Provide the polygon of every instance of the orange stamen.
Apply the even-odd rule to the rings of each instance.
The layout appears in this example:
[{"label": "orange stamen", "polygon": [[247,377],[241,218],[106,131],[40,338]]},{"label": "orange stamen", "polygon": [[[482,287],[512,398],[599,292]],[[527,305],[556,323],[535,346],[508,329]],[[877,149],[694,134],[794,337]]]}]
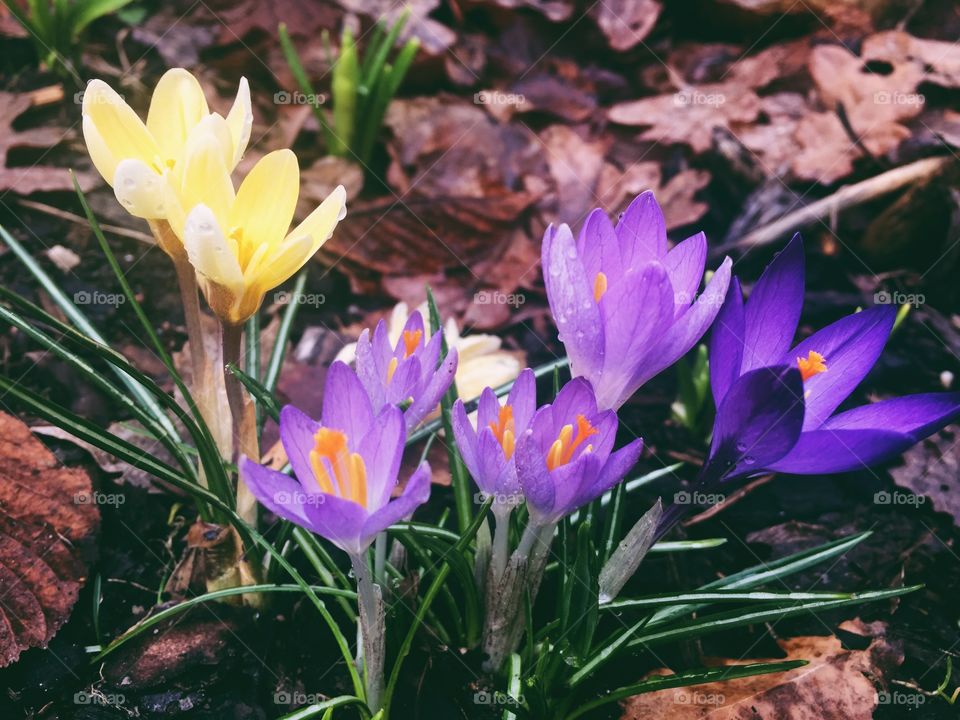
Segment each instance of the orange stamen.
[{"label": "orange stamen", "polygon": [[489,426],[502,448],[506,459],[509,460],[512,456],[515,450],[515,428],[512,407],[510,404],[506,404],[500,408],[497,421],[488,423]]},{"label": "orange stamen", "polygon": [[[576,449],[588,438],[599,433],[598,429],[591,425],[589,421],[580,413],[576,418],[577,426],[576,437],[573,432],[573,426],[569,424],[563,426],[556,441],[552,445],[547,455],[546,463],[549,470],[553,470],[570,462]],[[588,445],[586,451],[592,451],[592,445]]]},{"label": "orange stamen", "polygon": [[393,377],[397,369],[399,361],[396,357],[392,357],[388,365],[387,371],[386,380],[388,384],[392,381],[392,377]]},{"label": "orange stamen", "polygon": [[349,453],[346,435],[341,431],[321,427],[314,436],[315,446],[310,453],[310,460],[316,481],[321,491],[356,503],[366,508],[368,499],[366,471],[364,460],[358,453]]},{"label": "orange stamen", "polygon": [[602,272],[598,272],[595,278],[594,287],[594,297],[596,302],[598,303],[607,290],[608,284],[606,275]]},{"label": "orange stamen", "polygon": [[405,330],[403,333],[403,339],[405,347],[405,358],[411,356],[415,351],[419,345],[422,338],[423,332],[420,330],[413,331]]},{"label": "orange stamen", "polygon": [[827,371],[827,367],[823,355],[811,350],[808,354],[807,358],[798,357],[797,360],[798,367],[801,373],[802,380],[805,381],[816,375]]}]

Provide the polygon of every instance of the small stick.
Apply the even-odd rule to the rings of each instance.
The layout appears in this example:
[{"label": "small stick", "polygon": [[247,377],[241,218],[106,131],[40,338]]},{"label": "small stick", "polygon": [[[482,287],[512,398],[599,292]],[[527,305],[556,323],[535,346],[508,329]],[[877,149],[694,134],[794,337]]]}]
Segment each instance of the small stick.
[{"label": "small stick", "polygon": [[833,194],[788,214],[773,222],[752,231],[742,238],[719,247],[715,252],[721,254],[736,248],[750,248],[772,243],[814,223],[835,214],[844,209],[858,205],[934,175],[953,162],[953,157],[936,157],[924,159],[902,166],[855,184],[842,187]]},{"label": "small stick", "polygon": [[[46,204],[21,198],[17,204],[73,223],[89,227],[89,223],[86,218],[54,207]],[[101,224],[100,226],[103,231],[119,236],[135,239],[153,245],[156,240],[149,234],[110,224]]]},{"label": "small stick", "polygon": [[769,474],[760,477],[748,483],[725,497],[723,501],[716,504],[704,511],[686,520],[682,524],[684,528],[704,521],[712,517],[741,499],[753,490],[770,482],[775,475]]}]

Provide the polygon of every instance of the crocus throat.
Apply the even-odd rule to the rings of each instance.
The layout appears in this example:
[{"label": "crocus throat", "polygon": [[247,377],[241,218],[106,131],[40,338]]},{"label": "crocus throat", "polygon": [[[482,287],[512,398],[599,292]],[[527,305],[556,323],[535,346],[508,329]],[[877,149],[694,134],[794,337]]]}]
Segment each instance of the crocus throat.
[{"label": "crocus throat", "polygon": [[[575,436],[573,425],[565,424],[547,454],[546,465],[551,471],[570,462],[576,449],[588,438],[599,433],[598,429],[594,427],[584,415],[578,414],[576,420],[577,427]],[[593,448],[589,444],[585,451],[589,451]]]},{"label": "crocus throat", "polygon": [[801,373],[802,380],[805,381],[816,375],[827,371],[827,367],[823,355],[811,350],[808,354],[807,358],[798,357],[797,360],[798,367]]},{"label": "crocus throat", "polygon": [[[404,330],[402,339],[404,344],[404,359],[408,358],[417,350],[423,335],[422,330],[409,331],[411,330]],[[387,384],[391,381],[399,363],[399,359],[395,355],[389,362],[387,370]]]},{"label": "crocus throat", "polygon": [[497,422],[490,421],[488,425],[501,446],[505,457],[508,461],[512,456],[515,450],[515,427],[513,415],[512,406],[507,404],[500,408]]},{"label": "crocus throat", "polygon": [[606,275],[602,272],[598,272],[595,278],[594,287],[594,294],[595,302],[599,302],[602,297],[607,291],[608,284]]},{"label": "crocus throat", "polygon": [[315,445],[310,454],[310,460],[315,478],[322,492],[354,502],[366,508],[368,499],[366,471],[364,460],[358,453],[349,453],[346,435],[341,431],[321,427],[314,435]]}]

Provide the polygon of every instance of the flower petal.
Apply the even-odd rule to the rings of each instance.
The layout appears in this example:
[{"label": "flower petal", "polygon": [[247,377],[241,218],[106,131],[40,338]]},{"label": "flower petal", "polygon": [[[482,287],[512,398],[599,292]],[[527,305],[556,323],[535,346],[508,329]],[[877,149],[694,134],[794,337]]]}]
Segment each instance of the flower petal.
[{"label": "flower petal", "polygon": [[263,466],[244,456],[240,462],[240,473],[243,481],[259,502],[275,514],[302,527],[309,527],[309,521],[305,508],[307,494],[298,482],[287,475]]},{"label": "flower petal", "polygon": [[189,213],[185,221],[183,241],[190,262],[199,274],[225,288],[232,294],[238,296],[242,293],[244,284],[242,271],[233,250],[225,238],[215,215],[210,208],[202,204],[194,207]]},{"label": "flower petal", "polygon": [[233,168],[240,161],[248,144],[252,129],[253,117],[249,86],[247,78],[241,77],[236,98],[226,118],[231,134],[234,149],[233,162]]},{"label": "flower petal", "polygon": [[323,245],[332,234],[336,226],[346,216],[346,193],[343,185],[338,185],[319,206],[315,209],[297,226],[290,232],[289,237],[310,237],[313,249],[311,256]]},{"label": "flower petal", "polygon": [[656,260],[662,260],[667,253],[668,248],[665,221],[662,211],[652,191],[645,191],[636,197],[623,214],[616,228],[616,233],[619,240],[622,264],[625,268],[634,267]]},{"label": "flower petal", "polygon": [[368,397],[355,372],[343,362],[333,362],[328,370],[325,382],[322,404],[321,422],[324,427],[340,430],[347,435],[352,450],[357,451],[361,439],[367,434],[374,422],[375,414]]},{"label": "flower petal", "polygon": [[708,463],[703,473],[707,481],[726,480],[756,473],[768,467],[787,454],[796,443],[802,428],[804,411],[803,388],[800,373],[796,367],[777,366],[757,369],[743,375],[731,386],[717,412]]},{"label": "flower petal", "polygon": [[697,291],[703,279],[707,253],[707,243],[705,234],[700,232],[681,242],[668,252],[663,262],[670,278],[671,284],[674,290],[677,313],[691,304],[697,295]]},{"label": "flower petal", "polygon": [[795,334],[803,303],[805,261],[802,239],[796,234],[787,245],[773,260],[754,287],[745,306],[745,335],[742,373],[755,368],[780,363],[785,352],[790,348]]},{"label": "flower petal", "polygon": [[457,448],[465,465],[476,482],[480,485],[479,474],[480,467],[477,455],[477,434],[466,413],[462,400],[458,399],[451,408],[451,424]]},{"label": "flower petal", "polygon": [[118,94],[101,80],[91,80],[83,93],[82,111],[84,136],[90,156],[96,168],[108,183],[112,184],[119,162],[125,159],[138,159],[158,172],[162,169],[156,166],[159,159],[159,147],[143,122]]},{"label": "flower petal", "polygon": [[[552,513],[557,493],[546,465],[545,455],[532,429],[529,429],[518,438],[515,456],[519,483],[532,518],[547,516]],[[537,416],[549,409],[541,407],[534,419],[532,427],[537,425]]]},{"label": "flower petal", "polygon": [[231,228],[242,228],[244,238],[253,248],[268,243],[279,243],[285,238],[291,222],[299,195],[299,169],[295,154],[287,148],[268,153],[255,164],[240,186],[230,214],[229,223]]},{"label": "flower petal", "polygon": [[132,216],[148,219],[164,219],[170,206],[167,201],[165,179],[142,161],[135,158],[125,158],[118,163],[112,181],[115,195],[118,201]]},{"label": "flower petal", "polygon": [[790,453],[770,468],[780,472],[796,474],[813,474],[845,472],[875,465],[897,456],[912,445],[946,426],[960,417],[960,392],[911,395],[887,400],[855,408],[832,417],[818,429],[802,433],[799,441]]},{"label": "flower petal", "polygon": [[542,252],[543,275],[552,314],[570,361],[571,372],[575,375],[591,375],[600,371],[603,365],[604,333],[600,309],[594,299],[592,281],[588,282],[585,271],[577,253],[575,243],[569,227],[562,224],[559,228],[548,228],[543,241]]},{"label": "flower petal", "polygon": [[369,542],[378,533],[409,516],[421,505],[429,499],[431,486],[430,481],[430,467],[425,461],[420,465],[407,482],[400,496],[390,502],[372,514],[364,524],[361,535],[361,542]]},{"label": "flower petal", "polygon": [[320,487],[316,480],[310,457],[310,453],[315,445],[315,434],[321,428],[320,424],[292,405],[287,405],[282,408],[280,415],[280,436],[283,447],[295,475],[306,492],[320,492]]},{"label": "flower petal", "polygon": [[740,375],[742,361],[745,330],[742,292],[738,278],[732,277],[723,305],[713,323],[709,349],[709,358],[710,380],[715,406],[719,407],[729,388]]},{"label": "flower petal", "polygon": [[409,433],[420,424],[435,408],[454,380],[458,363],[458,355],[455,348],[450,348],[440,367],[433,372],[428,384],[410,406],[405,410],[404,414],[407,430]]},{"label": "flower petal", "polygon": [[534,372],[529,368],[525,368],[516,379],[509,393],[507,402],[512,405],[515,431],[515,437],[524,431],[528,426],[536,410],[536,378]]},{"label": "flower petal", "polygon": [[171,164],[180,158],[191,130],[203,119],[209,115],[209,109],[199,82],[191,73],[181,68],[173,68],[164,73],[156,85],[151,100],[147,118],[146,127],[157,142],[162,160]]},{"label": "flower petal", "polygon": [[595,208],[587,217],[577,238],[577,247],[588,281],[593,281],[598,273],[602,271],[606,274],[607,280],[615,282],[627,268],[622,263],[619,242],[612,223],[602,208]]},{"label": "flower petal", "polygon": [[816,332],[784,355],[781,361],[785,364],[796,364],[798,358],[807,358],[810,351],[819,352],[824,358],[827,370],[807,379],[804,383],[806,406],[805,430],[819,427],[860,383],[879,358],[894,323],[897,310],[892,306],[878,306],[843,318]]},{"label": "flower petal", "polygon": [[406,436],[402,411],[395,406],[386,406],[368,427],[365,434],[359,444],[359,452],[366,465],[368,488],[368,511],[373,512],[384,506],[389,500],[398,478]]}]

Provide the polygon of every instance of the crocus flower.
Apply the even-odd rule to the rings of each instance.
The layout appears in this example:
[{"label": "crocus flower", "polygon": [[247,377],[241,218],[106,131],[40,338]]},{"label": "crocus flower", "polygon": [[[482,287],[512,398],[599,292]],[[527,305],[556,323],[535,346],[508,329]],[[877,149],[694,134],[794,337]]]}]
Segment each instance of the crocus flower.
[{"label": "crocus flower", "polygon": [[600,410],[591,384],[583,378],[574,378],[561,389],[553,403],[539,409],[517,443],[516,460],[518,479],[529,510],[531,523],[537,526],[547,526],[601,495],[622,479],[636,463],[642,450],[642,441],[637,439],[618,451],[612,452],[618,425],[616,411]]},{"label": "crocus flower", "polygon": [[211,309],[225,324],[241,324],[261,306],[265,293],[287,280],[303,266],[329,237],[346,212],[344,187],[339,186],[302,222],[288,233],[299,195],[299,168],[295,154],[287,149],[270,152],[258,161],[234,193],[229,166],[225,163],[222,149],[226,138],[224,121],[213,118],[191,136],[184,164],[175,170],[168,184],[168,220],[173,231],[182,239],[189,261],[196,271],[199,285]]},{"label": "crocus flower", "polygon": [[385,323],[381,320],[377,325],[371,337],[369,330],[364,330],[357,343],[356,356],[356,371],[374,407],[379,408],[385,405],[402,406],[405,423],[408,432],[421,423],[434,409],[453,381],[457,369],[458,357],[456,349],[450,348],[442,363],[439,363],[443,333],[439,331],[426,342],[423,318],[419,312],[414,312],[408,318],[398,342],[391,344]]},{"label": "crocus flower", "polygon": [[320,422],[316,422],[292,406],[283,407],[280,419],[281,439],[296,479],[245,458],[241,460],[242,479],[261,503],[275,514],[324,537],[354,557],[359,557],[370,545],[378,533],[409,515],[429,498],[430,473],[428,464],[422,463],[409,479],[400,495],[391,501],[396,484],[406,437],[401,410],[391,405],[375,412],[356,374],[343,363],[336,362],[331,365],[326,381]]},{"label": "crocus flower", "polygon": [[874,307],[840,319],[795,345],[793,341],[802,307],[804,288],[804,256],[801,238],[797,235],[763,273],[745,304],[736,279],[713,329],[710,354],[712,391],[718,409],[710,455],[703,473],[704,481],[727,480],[767,470],[793,474],[818,474],[850,471],[886,461],[960,416],[960,393],[927,393],[891,399],[835,413],[875,364],[892,329],[897,309],[888,305]]},{"label": "crocus flower", "polygon": [[216,118],[223,122],[223,162],[229,171],[233,171],[243,154],[251,134],[252,114],[249,87],[245,78],[241,79],[236,99],[226,118],[210,112],[200,84],[192,74],[179,67],[168,71],[161,77],[152,96],[145,124],[121,97],[102,80],[91,80],[83,94],[82,109],[84,138],[93,163],[108,184],[113,187],[118,201],[134,216],[161,221],[167,217],[164,189],[167,174],[184,164],[187,141],[192,132],[209,118]]},{"label": "crocus flower", "polygon": [[[448,346],[457,350],[458,362],[455,380],[458,396],[466,401],[477,399],[485,387],[496,387],[515,380],[525,365],[523,351],[503,350],[501,338],[496,335],[472,332],[462,336],[454,318],[449,317],[444,324],[444,334]],[[388,338],[393,345],[399,342],[410,315],[410,310],[406,302],[400,302],[392,310],[387,321]],[[355,363],[357,343],[347,343],[338,353],[335,359],[351,364]],[[427,313],[427,305],[425,301],[416,311]],[[430,338],[429,328],[425,328],[425,341]]]},{"label": "crocus flower", "polygon": [[704,233],[693,235],[669,251],[663,215],[651,192],[644,192],[631,203],[615,228],[601,209],[594,209],[586,220],[576,241],[568,225],[547,228],[542,247],[542,267],[549,303],[574,376],[588,378],[595,389],[598,404],[601,409],[618,409],[639,387],[688,352],[709,327],[720,308],[730,280],[731,260],[725,259],[701,295],[694,300],[703,277],[707,248]]},{"label": "crocus flower", "polygon": [[516,467],[516,441],[527,429],[536,409],[536,386],[534,372],[528,368],[520,374],[502,406],[489,386],[481,393],[475,430],[468,417],[461,399],[452,407],[452,427],[456,443],[467,469],[484,495],[494,498],[497,504],[509,506],[516,505],[520,498],[520,489]]}]

